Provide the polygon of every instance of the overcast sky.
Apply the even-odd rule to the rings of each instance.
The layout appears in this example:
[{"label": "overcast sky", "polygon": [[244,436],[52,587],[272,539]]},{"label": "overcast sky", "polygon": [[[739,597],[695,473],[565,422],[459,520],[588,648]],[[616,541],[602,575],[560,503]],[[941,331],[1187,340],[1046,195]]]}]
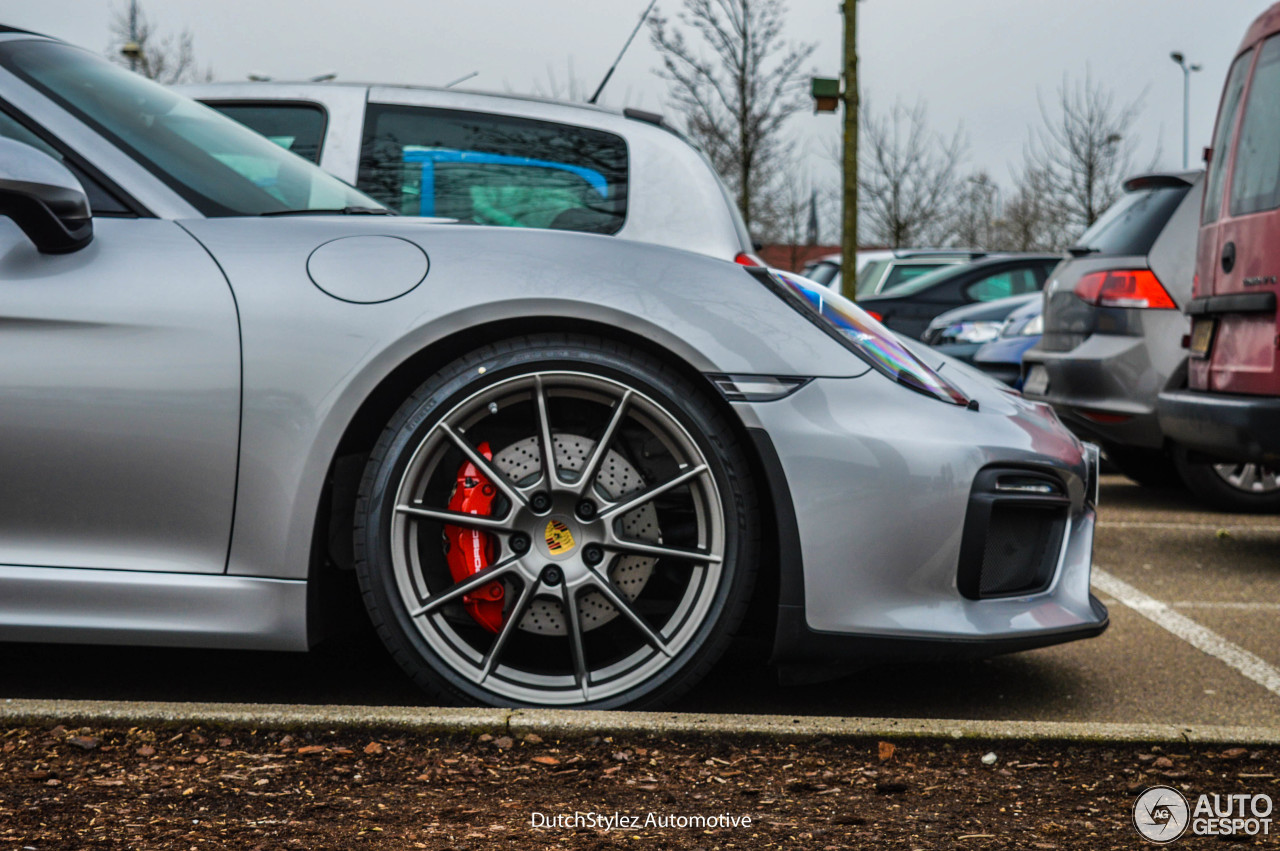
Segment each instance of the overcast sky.
[{"label": "overcast sky", "polygon": [[[858,5],[862,90],[878,108],[925,101],[934,130],[950,133],[961,125],[969,141],[968,169],[985,169],[1006,186],[1022,155],[1030,126],[1040,122],[1037,95],[1051,102],[1064,74],[1082,78],[1086,68],[1123,102],[1142,97],[1145,107],[1131,133],[1141,139],[1144,161],[1160,149],[1160,167],[1181,166],[1182,74],[1168,54],[1179,49],[1205,69],[1191,76],[1191,164],[1208,141],[1226,69],[1249,23],[1268,5],[1256,0],[870,0]],[[565,89],[570,69],[587,90],[595,89],[648,0],[449,0],[142,0],[141,4],[162,32],[191,29],[199,61],[212,67],[218,80],[243,80],[250,71],[288,80],[336,71],[340,79],[440,85],[475,70],[480,72],[465,88],[551,92],[553,76]],[[99,51],[107,47],[111,12],[125,7],[127,0],[0,0],[0,22],[43,32]],[[837,0],[790,0],[789,38],[818,43],[812,70],[835,77],[841,67],[841,20]],[[660,61],[644,33],[633,45],[606,91],[605,103],[662,110],[666,84],[653,73]],[[816,180],[833,180],[836,173],[825,152],[837,138],[839,118],[828,114],[796,118],[792,130],[806,155],[807,169]],[[659,0],[659,11],[674,13],[679,0]]]}]

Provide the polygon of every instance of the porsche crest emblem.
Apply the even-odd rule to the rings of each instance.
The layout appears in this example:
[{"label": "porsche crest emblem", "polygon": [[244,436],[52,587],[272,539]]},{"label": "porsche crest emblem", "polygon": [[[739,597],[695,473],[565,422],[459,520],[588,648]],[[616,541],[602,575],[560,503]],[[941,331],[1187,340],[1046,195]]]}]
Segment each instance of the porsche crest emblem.
[{"label": "porsche crest emblem", "polygon": [[545,540],[549,552],[555,555],[565,554],[574,548],[575,542],[571,532],[567,525],[559,520],[553,519],[547,522],[545,530]]}]

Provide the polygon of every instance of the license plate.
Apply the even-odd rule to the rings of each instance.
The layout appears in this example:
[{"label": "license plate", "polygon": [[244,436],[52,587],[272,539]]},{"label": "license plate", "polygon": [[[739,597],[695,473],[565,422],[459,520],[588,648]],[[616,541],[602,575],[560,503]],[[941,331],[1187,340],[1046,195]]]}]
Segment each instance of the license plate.
[{"label": "license plate", "polygon": [[1217,321],[1210,319],[1196,319],[1193,325],[1190,344],[1190,352],[1192,357],[1203,358],[1207,357],[1212,344]]},{"label": "license plate", "polygon": [[1031,367],[1027,375],[1023,388],[1023,393],[1027,395],[1042,396],[1047,393],[1049,384],[1049,376],[1044,366],[1037,365]]}]

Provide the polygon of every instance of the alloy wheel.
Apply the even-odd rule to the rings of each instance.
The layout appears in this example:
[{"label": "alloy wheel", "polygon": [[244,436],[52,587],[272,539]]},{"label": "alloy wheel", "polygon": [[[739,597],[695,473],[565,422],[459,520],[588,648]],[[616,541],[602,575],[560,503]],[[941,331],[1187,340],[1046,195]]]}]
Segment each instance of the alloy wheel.
[{"label": "alloy wheel", "polygon": [[1213,469],[1218,476],[1231,487],[1244,492],[1256,494],[1267,494],[1280,492],[1280,471],[1268,466],[1252,463],[1242,464],[1214,464]]},{"label": "alloy wheel", "polygon": [[[708,616],[722,582],[726,547],[725,503],[706,453],[678,417],[642,389],[615,378],[571,370],[540,370],[508,378],[473,392],[440,417],[418,441],[397,484],[390,524],[390,556],[396,591],[417,633],[453,674],[506,701],[550,705],[604,701],[659,675],[691,643]],[[482,532],[491,556],[483,568],[459,581],[446,568],[447,548],[441,530],[451,527]],[[460,464],[471,464],[496,491],[489,514],[465,514],[447,508]],[[482,592],[502,601],[501,625],[494,631],[475,621],[463,604]]]}]

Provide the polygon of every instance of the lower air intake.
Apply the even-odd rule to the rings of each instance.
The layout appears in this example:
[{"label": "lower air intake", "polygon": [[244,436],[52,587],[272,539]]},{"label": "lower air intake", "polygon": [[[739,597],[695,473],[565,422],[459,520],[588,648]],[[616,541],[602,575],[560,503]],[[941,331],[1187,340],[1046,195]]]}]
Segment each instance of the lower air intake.
[{"label": "lower air intake", "polygon": [[1047,587],[1052,578],[1060,550],[1066,522],[1066,510],[1057,507],[1021,506],[1014,504],[996,504],[992,509],[982,560],[977,595],[984,597],[1034,593]]},{"label": "lower air intake", "polygon": [[985,468],[975,477],[964,526],[957,577],[958,591],[973,600],[1033,594],[1046,590],[1053,581],[1068,526],[1071,504],[1065,480],[1051,472],[1028,468]]}]

